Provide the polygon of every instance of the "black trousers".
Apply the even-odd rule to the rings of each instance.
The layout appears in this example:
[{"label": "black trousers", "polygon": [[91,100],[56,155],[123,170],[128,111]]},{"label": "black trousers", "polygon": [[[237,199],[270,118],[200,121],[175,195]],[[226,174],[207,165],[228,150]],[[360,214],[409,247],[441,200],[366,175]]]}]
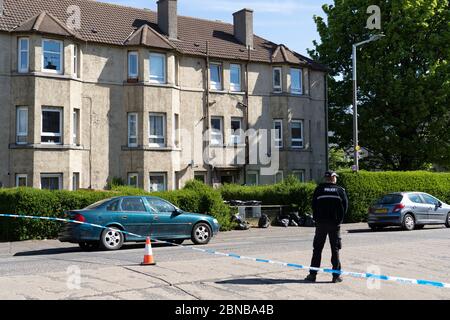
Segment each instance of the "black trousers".
[{"label": "black trousers", "polygon": [[[339,251],[342,247],[342,244],[339,225],[323,224],[317,224],[316,229],[315,236],[313,246],[313,255],[311,263],[311,267],[320,268],[322,252],[328,235],[332,254],[331,263],[332,261],[333,270],[341,270],[341,265],[339,255]],[[310,270],[311,275],[316,275],[317,271]],[[333,274],[333,276],[337,276],[340,274]]]}]

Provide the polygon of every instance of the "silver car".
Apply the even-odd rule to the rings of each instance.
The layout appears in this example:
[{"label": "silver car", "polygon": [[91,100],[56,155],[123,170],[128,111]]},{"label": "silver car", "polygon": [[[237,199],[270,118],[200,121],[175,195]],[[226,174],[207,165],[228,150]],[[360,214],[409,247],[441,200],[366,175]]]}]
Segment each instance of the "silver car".
[{"label": "silver car", "polygon": [[420,229],[427,225],[445,224],[446,228],[450,228],[450,206],[444,203],[438,199],[426,193],[418,192],[401,192],[388,194],[380,198],[369,210],[368,224],[371,229],[376,231],[388,226],[400,226],[405,230],[410,231],[416,229]]}]

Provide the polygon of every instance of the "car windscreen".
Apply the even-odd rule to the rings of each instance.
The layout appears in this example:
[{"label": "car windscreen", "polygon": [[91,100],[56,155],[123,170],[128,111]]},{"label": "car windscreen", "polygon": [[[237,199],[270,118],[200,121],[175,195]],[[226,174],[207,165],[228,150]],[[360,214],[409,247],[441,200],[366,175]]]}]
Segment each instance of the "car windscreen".
[{"label": "car windscreen", "polygon": [[390,194],[384,196],[377,201],[376,204],[381,205],[389,205],[401,203],[403,196],[398,194]]},{"label": "car windscreen", "polygon": [[96,209],[101,206],[107,202],[108,202],[112,199],[104,199],[106,200],[102,200],[97,202],[90,205],[83,209],[87,210],[91,210]]}]

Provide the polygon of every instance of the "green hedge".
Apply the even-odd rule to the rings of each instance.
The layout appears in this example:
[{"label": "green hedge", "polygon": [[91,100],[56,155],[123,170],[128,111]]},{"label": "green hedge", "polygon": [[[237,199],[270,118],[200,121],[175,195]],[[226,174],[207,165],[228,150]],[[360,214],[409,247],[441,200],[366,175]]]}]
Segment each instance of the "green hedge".
[{"label": "green hedge", "polygon": [[253,200],[262,201],[262,204],[267,205],[291,205],[297,210],[302,213],[307,213],[312,212],[311,201],[316,185],[313,183],[301,183],[296,180],[289,179],[281,183],[273,185],[255,186],[225,185],[219,189],[222,195],[225,200],[240,200],[244,201]]},{"label": "green hedge", "polygon": [[429,193],[447,203],[450,203],[450,173],[434,173],[421,171],[407,172],[371,172],[361,171],[357,173],[349,171],[340,171],[339,176],[338,183],[345,188],[349,196],[349,213],[346,220],[348,222],[362,222],[367,221],[367,213],[368,209],[378,198],[387,193],[398,192],[416,191]]},{"label": "green hedge", "polygon": [[[148,193],[142,190],[126,187],[116,187],[110,191],[86,191],[82,190],[73,192],[67,191],[51,191],[26,188],[0,189],[0,213],[46,216],[51,217],[63,217],[65,211],[83,208],[93,203],[106,198],[124,195],[151,195],[163,198],[173,203],[185,211],[207,213],[218,219],[222,230],[228,230],[232,228],[230,208],[224,204],[219,192],[199,182],[190,182],[184,189],[170,192]],[[61,223],[40,220],[0,218],[0,241],[13,241],[35,239],[49,239],[56,238],[61,226]]]}]

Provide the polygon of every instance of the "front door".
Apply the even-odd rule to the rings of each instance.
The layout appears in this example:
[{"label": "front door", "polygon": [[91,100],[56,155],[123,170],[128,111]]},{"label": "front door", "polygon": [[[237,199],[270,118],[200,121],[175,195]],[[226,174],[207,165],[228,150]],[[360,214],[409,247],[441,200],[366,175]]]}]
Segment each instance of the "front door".
[{"label": "front door", "polygon": [[185,236],[189,236],[190,232],[190,225],[188,220],[183,214],[178,212],[174,206],[168,202],[161,199],[155,198],[146,198],[149,205],[155,212],[154,217],[151,228],[152,228],[152,234],[157,238],[173,239],[179,237]]},{"label": "front door", "polygon": [[418,194],[409,194],[408,196],[411,202],[412,200],[413,204],[412,210],[416,218],[416,223],[419,223],[428,222],[428,213],[429,207],[425,202],[422,197]]},{"label": "front door", "polygon": [[447,214],[448,213],[439,206],[439,200],[431,196],[426,194],[422,194],[422,196],[426,203],[428,207],[428,218],[429,222],[434,223],[444,223],[446,218]]}]

